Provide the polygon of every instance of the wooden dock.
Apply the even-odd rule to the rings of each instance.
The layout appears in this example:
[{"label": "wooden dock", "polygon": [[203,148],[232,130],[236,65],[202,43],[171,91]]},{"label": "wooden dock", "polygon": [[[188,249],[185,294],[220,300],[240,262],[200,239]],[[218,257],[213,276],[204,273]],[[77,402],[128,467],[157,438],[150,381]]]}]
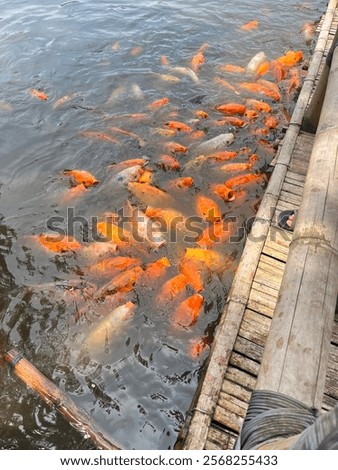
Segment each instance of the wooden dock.
[{"label": "wooden dock", "polygon": [[[276,222],[278,214],[284,209],[298,209],[302,200],[303,190],[315,136],[302,130],[303,117],[312,97],[338,26],[338,9],[337,0],[330,0],[326,14],[321,20],[318,40],[302,90],[285,136],[274,161],[275,165],[273,173],[256,218],[260,223],[255,223],[252,234],[248,237],[242,257],[228,298],[226,307],[217,330],[214,343],[204,375],[194,399],[176,445],[176,449],[233,449],[248,409],[252,391],[256,389],[258,374],[279,294],[289,250],[292,234],[280,228]],[[330,410],[338,404],[338,319],[336,314],[332,333],[322,407],[323,412]]]}]

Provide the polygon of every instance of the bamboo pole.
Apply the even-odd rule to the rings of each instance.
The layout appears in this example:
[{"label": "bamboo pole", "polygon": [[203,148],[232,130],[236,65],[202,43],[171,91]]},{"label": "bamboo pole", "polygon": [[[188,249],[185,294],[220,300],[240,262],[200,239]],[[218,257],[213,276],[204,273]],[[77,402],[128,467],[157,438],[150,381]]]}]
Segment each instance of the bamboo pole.
[{"label": "bamboo pole", "polygon": [[321,74],[314,93],[310,103],[308,107],[305,112],[302,124],[302,130],[309,132],[314,134],[316,132],[325,95],[329,73],[331,65],[334,49],[336,45],[338,38],[338,29],[337,29],[329,52]]},{"label": "bamboo pole", "polygon": [[98,449],[107,450],[122,450],[111,439],[106,437],[103,431],[93,421],[87,413],[76,405],[76,404],[69,396],[50,381],[40,372],[26,359],[15,349],[11,349],[3,354],[3,358],[12,368],[17,376],[28,386],[32,389],[48,404],[55,407],[71,425],[90,438]]},{"label": "bamboo pole", "polygon": [[257,389],[278,391],[301,401],[310,407],[321,409],[335,309],[338,291],[338,152],[338,48],[335,48],[324,101],[312,152],[302,200],[292,241],[280,291],[258,378]]}]

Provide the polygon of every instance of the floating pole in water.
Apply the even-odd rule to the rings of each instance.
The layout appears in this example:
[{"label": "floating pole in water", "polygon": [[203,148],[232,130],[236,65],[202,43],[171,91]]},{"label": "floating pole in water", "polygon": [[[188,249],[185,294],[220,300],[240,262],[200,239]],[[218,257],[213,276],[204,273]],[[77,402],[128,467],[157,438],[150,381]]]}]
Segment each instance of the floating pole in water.
[{"label": "floating pole in water", "polygon": [[28,386],[36,392],[48,404],[55,407],[70,424],[86,436],[88,436],[98,449],[107,450],[121,450],[121,448],[109,438],[108,439],[86,412],[76,405],[76,403],[63,391],[56,386],[32,365],[28,360],[24,358],[20,352],[13,348],[3,354],[4,359],[19,378]]}]

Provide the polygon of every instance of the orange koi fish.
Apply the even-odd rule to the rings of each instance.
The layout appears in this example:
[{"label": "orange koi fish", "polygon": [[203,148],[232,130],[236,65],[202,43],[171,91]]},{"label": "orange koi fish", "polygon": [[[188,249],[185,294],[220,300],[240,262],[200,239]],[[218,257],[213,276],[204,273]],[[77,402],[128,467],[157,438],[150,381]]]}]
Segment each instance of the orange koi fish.
[{"label": "orange koi fish", "polygon": [[223,161],[227,161],[236,157],[238,153],[234,151],[218,151],[220,152],[216,152],[209,155],[207,157],[208,160]]},{"label": "orange koi fish", "polygon": [[261,79],[258,80],[258,83],[270,90],[274,93],[281,98],[280,91],[278,85],[272,82],[261,78]]},{"label": "orange koi fish", "polygon": [[188,139],[189,141],[193,141],[198,140],[204,138],[206,134],[205,133],[203,130],[198,130],[194,131],[190,134],[189,135]]},{"label": "orange koi fish", "polygon": [[254,135],[259,136],[265,135],[266,137],[269,133],[271,131],[267,128],[257,128],[259,129],[255,129],[250,132]]},{"label": "orange koi fish", "polygon": [[220,167],[220,169],[225,171],[228,172],[233,172],[246,170],[250,170],[252,167],[252,163],[233,163],[231,164],[227,164]]},{"label": "orange koi fish", "polygon": [[246,106],[242,104],[234,103],[227,103],[229,104],[225,104],[217,106],[216,109],[220,112],[224,114],[229,115],[235,114],[242,115],[244,114],[246,110]]},{"label": "orange koi fish", "polygon": [[259,161],[259,156],[256,154],[251,154],[249,157],[249,163],[253,164],[254,162]]},{"label": "orange koi fish", "polygon": [[168,142],[165,144],[165,148],[169,151],[173,153],[181,153],[186,154],[188,151],[188,147],[182,145],[178,143],[174,142],[170,141],[172,142]]},{"label": "orange koi fish", "polygon": [[285,77],[286,73],[286,69],[284,65],[280,62],[276,60],[271,63],[273,75],[276,81],[278,82],[282,81]]},{"label": "orange koi fish", "polygon": [[175,228],[176,224],[180,224],[184,223],[185,218],[182,213],[176,210],[172,209],[164,209],[148,206],[145,212],[147,217],[156,219],[160,221],[164,221],[168,228]]},{"label": "orange koi fish", "polygon": [[271,112],[271,106],[267,103],[258,100],[252,99],[247,99],[246,102],[247,105],[251,107],[255,110],[260,112],[264,112],[268,113]]},{"label": "orange koi fish", "polygon": [[105,276],[109,275],[112,276],[117,275],[119,271],[123,271],[141,264],[140,259],[128,257],[121,256],[117,256],[117,257],[105,259],[96,263],[89,267],[89,271],[96,274]]},{"label": "orange koi fish", "polygon": [[226,80],[219,77],[215,77],[214,80],[215,83],[224,87],[230,90],[236,94],[238,95],[240,94],[234,86],[232,85]]},{"label": "orange koi fish", "polygon": [[211,225],[206,228],[200,236],[196,239],[196,243],[201,247],[206,248],[210,248],[215,243],[224,243],[228,241],[230,237],[234,234],[236,227],[235,223],[228,223],[221,221]]},{"label": "orange koi fish", "polygon": [[185,290],[188,284],[187,278],[183,274],[179,274],[164,283],[157,297],[157,301],[162,304],[172,301],[178,294]]},{"label": "orange koi fish", "polygon": [[262,85],[261,83],[251,82],[243,82],[239,84],[239,87],[243,89],[244,90],[249,91],[256,94],[262,94],[271,98],[275,100],[276,101],[280,101],[281,97],[280,92],[277,93],[267,87]]},{"label": "orange koi fish", "polygon": [[257,119],[259,115],[257,111],[255,110],[251,110],[247,109],[245,113],[245,115],[248,119],[253,120],[253,119]]},{"label": "orange koi fish", "polygon": [[155,135],[156,134],[163,136],[174,136],[177,134],[176,130],[167,128],[153,128],[152,131]]},{"label": "orange koi fish", "polygon": [[242,186],[249,183],[254,182],[260,182],[265,181],[265,176],[262,174],[249,173],[249,174],[240,175],[235,177],[231,178],[224,183],[226,186],[230,188]]},{"label": "orange koi fish", "polygon": [[136,166],[142,166],[146,165],[149,161],[148,159],[142,158],[137,158],[133,159],[125,160],[123,161],[118,163],[114,163],[107,166],[110,171],[111,169],[116,170],[116,174],[117,173],[124,169]]},{"label": "orange koi fish", "polygon": [[301,88],[301,81],[299,71],[298,69],[292,68],[294,69],[290,69],[290,77],[288,89],[287,91],[288,95],[290,95],[293,89],[298,90]]},{"label": "orange koi fish", "polygon": [[153,176],[153,171],[149,169],[144,169],[139,179],[138,180],[139,183],[145,183],[150,184]]},{"label": "orange koi fish", "polygon": [[152,223],[149,219],[146,214],[136,207],[132,206],[129,201],[126,201],[124,208],[124,216],[129,217],[130,222],[126,223],[128,230],[133,234],[137,235],[136,241],[145,242],[154,249],[157,250],[167,242],[166,238],[163,233],[164,231],[162,226],[157,222]]},{"label": "orange koi fish", "polygon": [[145,145],[145,141],[139,136],[129,131],[116,127],[109,127],[109,130],[114,132],[122,134],[127,136],[133,138],[139,142],[139,144],[141,147]]},{"label": "orange koi fish", "polygon": [[286,67],[292,67],[297,63],[303,59],[303,55],[302,51],[294,51],[290,50],[285,53],[285,55],[280,57],[276,59],[276,61],[281,63],[282,64]]},{"label": "orange koi fish", "polygon": [[165,66],[169,65],[169,60],[167,56],[162,55],[160,58],[160,61],[161,65]]},{"label": "orange koi fish", "polygon": [[204,289],[204,285],[201,266],[195,261],[190,259],[185,259],[185,258],[180,261],[179,267],[180,273],[184,275],[189,283],[197,293]]},{"label": "orange koi fish", "polygon": [[303,36],[306,44],[308,45],[311,41],[313,38],[315,34],[315,25],[310,23],[311,22],[306,22],[302,27],[300,31],[301,32],[303,33]]},{"label": "orange koi fish", "polygon": [[100,349],[104,351],[106,347],[116,335],[121,333],[121,331],[128,323],[133,316],[136,309],[136,305],[129,301],[126,303],[116,308],[105,316],[103,318],[89,333],[84,342],[85,347],[92,353],[96,352]]},{"label": "orange koi fish", "polygon": [[210,187],[211,191],[216,194],[220,197],[225,201],[232,201],[236,198],[236,194],[235,191],[230,188],[229,188],[224,184],[215,184]]},{"label": "orange koi fish", "polygon": [[277,118],[271,115],[269,116],[267,116],[264,121],[264,125],[269,129],[275,129],[278,125],[279,123]]},{"label": "orange koi fish", "polygon": [[209,249],[199,248],[187,248],[183,259],[189,261],[197,263],[205,269],[216,270],[224,265],[224,260],[222,256],[217,252],[213,250]]},{"label": "orange koi fish", "polygon": [[201,338],[203,339],[197,339],[192,341],[189,348],[188,353],[191,358],[195,359],[199,357],[205,349],[205,348],[210,346],[207,342],[206,338]]},{"label": "orange koi fish", "polygon": [[130,51],[130,55],[134,57],[138,55],[143,51],[143,47],[139,46],[137,46],[133,48]]},{"label": "orange koi fish", "polygon": [[258,145],[262,146],[267,151],[271,153],[275,153],[276,151],[273,144],[270,142],[264,139],[258,139],[257,141]]},{"label": "orange koi fish", "polygon": [[180,304],[174,312],[172,320],[180,326],[185,327],[189,327],[196,323],[203,305],[204,299],[202,295],[198,294],[194,294],[189,297]]},{"label": "orange koi fish", "polygon": [[79,250],[82,246],[74,237],[57,234],[39,234],[36,238],[39,243],[46,248],[51,251],[58,253],[63,253],[69,251],[74,251]]},{"label": "orange koi fish", "polygon": [[162,257],[156,261],[148,264],[146,266],[143,274],[142,275],[142,283],[147,282],[151,280],[156,279],[164,275],[168,267],[172,266],[170,262],[166,257]]},{"label": "orange koi fish", "polygon": [[199,118],[206,119],[209,117],[208,113],[202,110],[196,110],[194,114]]},{"label": "orange koi fish", "polygon": [[147,206],[155,203],[158,205],[166,205],[170,204],[171,200],[170,196],[165,192],[156,187],[146,183],[130,182],[128,184],[128,188],[141,203]]},{"label": "orange koi fish", "polygon": [[53,104],[53,108],[55,109],[59,107],[73,99],[73,98],[77,96],[77,94],[75,93],[67,95],[66,95],[60,98]]},{"label": "orange koi fish", "polygon": [[169,181],[166,187],[169,189],[180,188],[180,189],[185,188],[189,188],[193,186],[194,182],[193,178],[191,177],[182,177],[172,180]]},{"label": "orange koi fish", "polygon": [[129,269],[114,277],[108,282],[101,287],[93,296],[94,300],[101,300],[104,296],[116,293],[117,292],[130,292],[133,288],[136,282],[139,278],[143,271],[140,266],[136,266]]},{"label": "orange koi fish", "polygon": [[66,190],[67,192],[60,198],[60,202],[63,203],[69,202],[71,200],[81,195],[87,191],[86,187],[82,184],[79,184],[79,185],[72,187]]},{"label": "orange koi fish", "polygon": [[217,126],[221,126],[230,125],[241,128],[245,126],[248,123],[243,120],[234,116],[226,116],[220,120],[216,121],[214,121],[210,124],[214,124]]},{"label": "orange koi fish", "polygon": [[128,245],[132,240],[132,234],[123,227],[123,228],[111,222],[102,221],[97,223],[97,232],[102,236],[109,242],[121,247]]},{"label": "orange koi fish", "polygon": [[196,210],[198,215],[211,222],[215,221],[220,220],[221,216],[221,212],[217,204],[211,199],[203,195],[198,195],[196,199]]},{"label": "orange koi fish", "polygon": [[34,89],[30,89],[30,95],[40,100],[48,100],[48,96],[47,94],[43,92],[33,88]]},{"label": "orange koi fish", "polygon": [[177,121],[169,121],[164,124],[167,126],[171,129],[178,130],[176,131],[183,132],[192,132],[192,128],[189,126],[181,122]]},{"label": "orange koi fish", "polygon": [[251,21],[246,23],[241,26],[240,29],[246,31],[254,29],[258,27],[259,23],[257,20],[253,20]]},{"label": "orange koi fish", "polygon": [[94,131],[87,130],[89,131],[84,131],[79,134],[81,136],[93,139],[98,139],[107,141],[113,143],[117,144],[119,142],[110,135],[102,132]]},{"label": "orange koi fish", "polygon": [[268,61],[264,61],[257,67],[256,74],[258,77],[264,75],[269,72],[270,68],[270,62]]},{"label": "orange koi fish", "polygon": [[109,254],[110,255],[115,253],[117,249],[117,245],[116,245],[112,243],[100,241],[96,241],[98,242],[93,242],[83,247],[81,254],[84,258],[88,259],[91,261],[93,260]]},{"label": "orange koi fish", "polygon": [[180,170],[181,166],[178,160],[174,158],[175,157],[168,155],[165,154],[161,155],[160,161],[158,164],[160,167],[167,171],[168,170],[173,171]]},{"label": "orange koi fish", "polygon": [[246,69],[244,67],[230,64],[225,64],[227,65],[222,65],[218,67],[218,70],[222,71],[220,72],[235,73],[239,73],[237,74],[245,73],[246,71]]},{"label": "orange koi fish", "polygon": [[63,174],[71,177],[71,182],[72,180],[73,185],[82,185],[86,188],[97,185],[99,182],[91,173],[85,170],[65,170],[64,169]]},{"label": "orange koi fish", "polygon": [[148,105],[148,109],[153,110],[163,106],[169,103],[169,98],[162,98],[157,100],[156,100],[151,103]]},{"label": "orange koi fish", "polygon": [[191,69],[192,69],[196,74],[202,64],[204,64],[205,61],[204,50],[209,46],[206,44],[205,43],[193,57],[190,64]]}]

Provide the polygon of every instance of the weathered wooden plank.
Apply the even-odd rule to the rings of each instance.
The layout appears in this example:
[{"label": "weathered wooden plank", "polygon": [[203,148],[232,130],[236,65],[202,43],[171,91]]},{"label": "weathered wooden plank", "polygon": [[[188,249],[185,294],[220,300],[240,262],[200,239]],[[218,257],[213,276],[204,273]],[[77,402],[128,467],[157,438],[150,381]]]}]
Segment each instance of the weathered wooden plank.
[{"label": "weathered wooden plank", "polygon": [[224,380],[223,382],[221,391],[228,394],[233,396],[247,403],[249,403],[251,395],[251,392],[250,392],[244,387],[240,385],[228,380]]},{"label": "weathered wooden plank", "polygon": [[252,284],[252,287],[250,295],[254,289],[256,296],[262,294],[263,298],[267,298],[269,301],[272,297],[275,301],[276,299],[279,291],[277,289],[268,286],[264,283],[259,282],[255,279]]},{"label": "weathered wooden plank", "polygon": [[273,280],[267,278],[267,277],[263,271],[256,272],[256,274],[255,279],[252,284],[252,289],[254,289],[258,292],[260,292],[268,295],[274,299],[276,299],[278,295],[280,284],[279,284]]},{"label": "weathered wooden plank", "polygon": [[255,312],[248,309],[245,312],[240,328],[239,335],[259,345],[264,347],[267,338],[271,323],[271,319],[265,316]]},{"label": "weathered wooden plank", "polygon": [[211,424],[208,435],[205,447],[205,450],[220,450],[231,449],[234,447],[236,440],[236,436],[222,429],[218,429]]},{"label": "weathered wooden plank", "polygon": [[249,391],[252,392],[252,391],[255,387],[257,379],[251,375],[245,372],[231,366],[228,366],[226,374],[225,379],[231,381],[244,387]]},{"label": "weathered wooden plank", "polygon": [[[300,175],[297,173],[290,170],[288,170],[286,174],[285,181],[291,181],[295,183],[293,184],[298,184],[299,186],[304,187],[305,179],[306,179],[304,175]],[[311,150],[312,148],[312,143],[310,148]]]},{"label": "weathered wooden plank", "polygon": [[252,310],[268,317],[272,318],[274,310],[276,303],[276,299],[266,298],[268,297],[263,297],[263,294],[252,289],[250,295],[247,305],[248,309]]},{"label": "weathered wooden plank", "polygon": [[264,265],[260,264],[256,272],[255,279],[256,281],[261,283],[262,284],[272,288],[276,290],[279,290],[281,284],[282,278],[282,273],[281,273],[276,270],[276,272],[271,271],[271,269],[267,269]]},{"label": "weathered wooden plank", "polygon": [[292,194],[286,191],[282,190],[280,194],[280,200],[283,201],[287,202],[290,204],[297,205],[299,206],[301,202],[301,196]]},{"label": "weathered wooden plank", "polygon": [[278,274],[282,274],[284,271],[285,267],[285,263],[272,258],[263,254],[262,254],[260,259],[259,266],[263,268],[261,269],[265,269],[269,270],[273,272],[277,272]]},{"label": "weathered wooden plank", "polygon": [[218,400],[217,408],[223,408],[234,413],[238,415],[238,416],[245,417],[247,410],[248,406],[248,402],[240,400],[232,395],[230,395],[225,392],[221,391],[220,393],[219,402]]},{"label": "weathered wooden plank", "polygon": [[298,186],[294,184],[284,181],[284,183],[282,187],[283,192],[293,195],[301,197],[303,192],[303,187]]},{"label": "weathered wooden plank", "polygon": [[229,428],[237,433],[238,433],[242,425],[245,416],[241,416],[229,410],[222,407],[216,407],[215,413],[214,416],[214,420]]},{"label": "weathered wooden plank", "polygon": [[240,336],[238,336],[235,343],[234,350],[250,358],[258,363],[260,363],[262,359],[264,347],[261,346]]},{"label": "weathered wooden plank", "polygon": [[[284,210],[292,210],[297,209],[299,208],[299,204],[294,204],[279,200],[276,207],[276,217],[278,213]],[[274,218],[273,222],[273,226],[280,229],[280,228],[277,224],[277,218]]]},{"label": "weathered wooden plank", "polygon": [[268,256],[272,257],[281,261],[286,262],[288,254],[288,250],[285,251],[287,252],[278,249],[278,245],[265,245],[263,251],[264,254]]},{"label": "weathered wooden plank", "polygon": [[259,364],[250,358],[247,357],[235,351],[233,351],[233,352],[230,359],[230,363],[233,367],[237,367],[238,369],[243,370],[251,374],[252,375],[257,376],[259,369]]},{"label": "weathered wooden plank", "polygon": [[281,229],[280,227],[276,228],[277,227],[270,226],[268,234],[265,242],[265,246],[271,243],[279,245],[284,248],[289,248],[290,242],[291,242],[291,238],[290,233],[285,233],[285,230]]}]

